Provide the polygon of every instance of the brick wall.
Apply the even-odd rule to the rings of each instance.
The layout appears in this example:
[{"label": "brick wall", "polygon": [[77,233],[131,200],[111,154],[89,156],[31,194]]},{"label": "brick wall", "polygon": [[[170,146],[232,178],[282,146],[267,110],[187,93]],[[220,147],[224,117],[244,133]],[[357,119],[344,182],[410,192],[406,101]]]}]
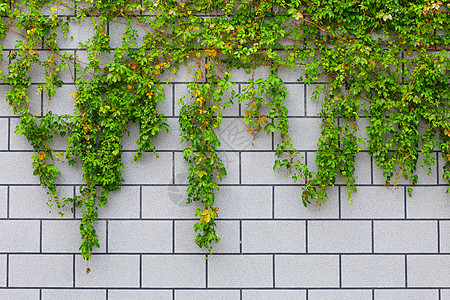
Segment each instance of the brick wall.
[{"label": "brick wall", "polygon": [[[450,227],[450,201],[442,175],[442,156],[435,152],[438,164],[428,178],[425,170],[419,170],[419,183],[411,197],[406,195],[407,182],[401,182],[398,188],[385,187],[382,174],[365,150],[357,156],[357,192],[353,197],[353,203],[348,202],[343,181],[329,189],[330,199],[320,211],[302,207],[300,197],[301,185],[295,185],[283,171],[273,172],[274,151],[278,138],[260,133],[255,140],[251,139],[242,120],[243,108],[236,104],[228,109],[218,132],[222,142],[220,153],[228,172],[217,195],[219,210],[218,232],[222,240],[214,249],[214,255],[205,261],[205,252],[194,244],[195,205],[185,205],[187,166],[182,157],[178,133],[179,98],[185,95],[190,76],[185,68],[166,87],[166,100],[159,109],[167,116],[171,131],[155,140],[160,157],[145,153],[141,162],[132,162],[138,128],[131,124],[131,135],[124,138],[125,181],[121,191],[111,195],[108,205],[100,211],[100,219],[96,225],[101,245],[88,264],[80,258],[78,250],[80,240],[78,228],[80,212],[67,210],[64,218],[48,211],[45,191],[39,186],[37,177],[32,175],[30,147],[25,139],[13,133],[19,119],[9,111],[6,101],[0,102],[0,299],[293,299],[323,300],[330,299],[450,299]],[[310,100],[314,87],[297,82],[301,71],[284,70],[282,74],[290,94],[287,100],[291,130],[295,145],[303,151],[307,164],[313,169],[317,137],[320,133],[318,113],[321,101]],[[34,112],[72,113],[73,101],[69,94],[75,90],[71,74],[80,70],[72,69],[63,74],[64,83],[51,103],[35,92],[38,83],[43,81],[42,71],[35,69],[30,93]],[[82,182],[80,167],[69,167],[60,163],[63,174],[58,187],[62,196],[73,196]],[[86,57],[85,51],[77,48],[77,42],[86,40],[91,33],[85,25],[72,24],[71,30],[74,40],[61,39],[60,44],[66,51]],[[12,50],[19,36],[11,32],[2,43],[5,55]],[[232,78],[237,83],[234,88],[238,92],[246,83],[248,75],[237,69]],[[63,151],[66,146],[65,140],[55,140],[55,149]],[[109,26],[110,34],[124,29],[118,22]],[[4,100],[8,87],[0,84],[0,99]],[[361,118],[359,128],[363,136],[367,120]],[[256,76],[264,76],[264,70],[259,69]],[[39,49],[40,56],[46,56],[46,50]],[[88,276],[85,272],[87,265],[92,271]]]}]

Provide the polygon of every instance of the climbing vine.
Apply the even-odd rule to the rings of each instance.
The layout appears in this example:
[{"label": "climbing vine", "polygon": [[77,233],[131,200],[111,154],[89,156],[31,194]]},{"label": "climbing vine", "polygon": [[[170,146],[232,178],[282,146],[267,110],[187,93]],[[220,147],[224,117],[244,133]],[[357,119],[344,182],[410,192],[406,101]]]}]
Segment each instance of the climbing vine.
[{"label": "climbing vine", "polygon": [[[279,134],[274,169],[284,169],[296,183],[304,185],[298,196],[306,207],[309,203],[319,208],[327,199],[327,188],[334,185],[338,175],[345,179],[349,200],[355,190],[355,162],[364,142],[389,184],[396,185],[400,176],[409,180],[408,193],[418,181],[416,173],[419,155],[423,157],[423,167],[430,169],[436,163],[434,153],[438,150],[443,161],[443,179],[450,180],[450,56],[450,1],[304,0],[171,0],[143,1],[127,0],[23,1],[0,2],[0,39],[12,40],[8,34],[15,33],[18,38],[14,47],[0,52],[8,52],[7,72],[1,74],[2,81],[12,87],[5,97],[12,109],[21,118],[16,133],[26,137],[34,149],[32,166],[42,186],[48,190],[50,206],[61,209],[68,204],[82,208],[80,252],[89,261],[93,249],[100,246],[94,225],[100,208],[107,203],[109,192],[119,190],[123,181],[122,138],[131,123],[139,124],[140,129],[135,160],[139,160],[144,152],[157,153],[153,143],[161,131],[168,131],[167,119],[157,108],[165,100],[164,87],[184,64],[189,70],[188,96],[180,100],[180,137],[188,146],[182,151],[189,170],[187,191],[188,203],[198,201],[203,204],[194,215],[200,219],[194,226],[196,243],[210,252],[219,239],[215,229],[219,208],[215,206],[215,193],[226,171],[218,149],[220,142],[217,133],[224,112],[234,101],[245,107],[244,119],[250,137],[260,134]],[[307,84],[326,82],[324,101],[319,114],[322,124],[316,155],[317,171],[310,171],[289,133],[288,109],[285,104],[288,93],[280,69],[301,70],[296,79]],[[72,96],[75,102],[74,115],[55,115],[51,111],[35,113],[30,107],[31,72],[37,67],[44,71],[44,79],[38,88],[51,102],[62,83],[60,72],[73,67],[78,71],[72,77],[77,90]],[[82,165],[84,183],[76,197],[59,198],[57,188],[59,171],[54,161],[64,157],[72,165]],[[73,24],[90,22],[94,35],[78,46],[87,57],[61,50],[57,41],[70,38],[69,29]],[[247,85],[228,99],[224,97],[233,87],[232,69],[243,69],[249,73]],[[121,46],[112,48],[109,24],[119,21],[125,23]],[[66,153],[56,154],[51,145],[57,135],[68,138]],[[357,125],[361,117],[368,118],[367,139],[361,137]],[[317,99],[323,87],[319,86],[313,94]],[[259,67],[265,70],[265,76],[257,76]]]}]

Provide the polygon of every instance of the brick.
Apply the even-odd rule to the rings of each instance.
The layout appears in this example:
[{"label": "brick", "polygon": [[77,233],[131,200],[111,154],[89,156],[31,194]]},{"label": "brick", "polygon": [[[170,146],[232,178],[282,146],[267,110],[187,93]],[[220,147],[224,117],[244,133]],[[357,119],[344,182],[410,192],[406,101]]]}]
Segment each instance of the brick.
[{"label": "brick", "polygon": [[301,195],[303,187],[299,186],[275,186],[275,194],[274,215],[276,219],[282,219],[286,218],[290,219],[294,218],[299,219],[306,219],[339,218],[339,210],[338,187],[331,187],[327,188],[327,192],[329,198],[326,203],[322,204],[321,207],[316,206],[315,203],[309,204],[308,207],[304,207],[302,203]]},{"label": "brick", "polygon": [[208,261],[208,286],[213,288],[218,287],[238,287],[243,288],[272,287],[273,283],[273,270],[272,255],[235,255],[231,256],[215,255],[211,255]]},{"label": "brick", "polygon": [[80,20],[69,22],[68,32],[67,33],[67,37],[63,37],[63,35],[59,34],[56,39],[56,42],[61,49],[68,48],[76,48],[76,49],[80,48],[79,42],[84,43],[95,35],[95,30],[93,25],[92,27],[92,22],[90,18],[86,18],[82,21],[78,21]]},{"label": "brick", "polygon": [[[437,184],[437,180],[438,176],[437,169],[435,165],[431,165],[431,174],[427,175],[428,171],[428,167],[420,167],[423,163],[424,158],[422,154],[418,154],[417,169],[415,173],[418,177],[418,184]],[[374,184],[385,184],[386,180],[381,169],[377,167],[374,159],[374,165],[373,180]],[[406,179],[405,177],[400,174],[398,180],[398,184],[410,185],[410,179]],[[391,184],[396,180],[396,176],[395,173],[391,180]],[[436,158],[436,154],[434,153],[430,156]]]},{"label": "brick", "polygon": [[[93,78],[94,75],[91,70],[85,74],[82,74],[89,62],[88,55],[86,50],[80,50],[80,47],[77,47],[75,54],[76,55],[77,69],[77,79],[89,80]],[[96,57],[100,60],[99,66],[104,68],[107,65],[114,61],[114,53],[112,52],[110,53],[97,53]]]},{"label": "brick", "polygon": [[39,289],[0,289],[0,298],[3,299],[25,300],[36,300],[40,299],[40,293]]},{"label": "brick", "polygon": [[450,221],[439,221],[440,243],[440,252],[443,253],[449,253],[450,251]]},{"label": "brick", "polygon": [[445,192],[448,187],[444,186],[436,186],[432,187],[414,187],[413,190],[412,197],[406,196],[407,210],[407,218],[420,218],[443,219],[447,219],[450,214],[450,202],[448,201],[449,197]]},{"label": "brick", "polygon": [[270,76],[270,71],[267,66],[259,66],[252,70],[250,71],[252,72],[246,72],[246,70],[242,68],[237,69],[236,67],[231,68],[228,72],[232,73],[231,81],[234,82],[243,82],[247,83],[250,78],[254,77],[254,79],[267,78],[269,74]]},{"label": "brick", "polygon": [[352,202],[346,201],[347,197],[347,192],[345,188],[341,188],[341,218],[347,218],[376,219],[381,218],[385,219],[396,218],[404,218],[404,191],[402,188],[398,189],[391,189],[386,187],[364,186],[359,186],[357,192],[352,194]]},{"label": "brick", "polygon": [[141,161],[133,161],[134,153],[123,153],[122,158],[125,168],[123,176],[125,184],[166,184],[172,182],[172,153],[159,153],[159,158],[156,158],[153,153],[144,153],[142,157]]},{"label": "brick", "polygon": [[207,289],[209,290],[176,290],[174,299],[187,300],[207,299],[222,300],[236,300],[240,299],[240,290],[213,290]]},{"label": "brick", "polygon": [[49,300],[58,300],[62,299],[67,300],[77,300],[81,299],[86,300],[102,300],[102,299],[106,300],[106,290],[84,290],[78,289],[74,290],[66,289],[43,289],[42,292],[42,299]]},{"label": "brick", "polygon": [[9,255],[9,287],[72,287],[73,283],[73,255]]},{"label": "brick", "polygon": [[255,299],[262,300],[271,300],[275,299],[294,300],[306,300],[306,290],[242,290],[242,300],[251,300]]},{"label": "brick", "polygon": [[[318,139],[321,135],[321,122],[322,122],[320,118],[295,118],[293,119],[289,119],[289,134],[292,139],[292,143],[295,148],[299,150],[315,150],[319,147],[317,145]],[[278,134],[275,134],[275,145],[281,142],[281,139]]]},{"label": "brick", "polygon": [[[134,47],[131,43],[135,43],[139,46],[142,46],[143,38],[146,33],[144,28],[144,24],[141,24],[137,19],[133,20],[136,21],[128,27],[127,24],[128,18],[118,18],[115,20],[109,22],[109,32],[114,33],[110,35],[111,39],[110,40],[110,47],[115,48],[121,47],[123,42],[122,38],[127,28],[137,31],[137,38],[126,43],[132,47]],[[148,23],[147,26],[148,28]]]},{"label": "brick", "polygon": [[[192,70],[198,70],[197,66],[193,67],[195,64],[196,66],[197,59],[195,62],[192,60],[187,62],[189,63],[186,67],[184,64],[180,64],[178,70],[176,74],[173,74],[171,70],[167,70],[159,76],[160,82],[166,82],[167,79],[170,79],[169,83],[181,83],[192,82],[192,79],[194,75],[194,71]],[[176,99],[175,97],[176,102],[178,101],[177,97]],[[202,67],[202,68],[204,72],[204,68]]]},{"label": "brick", "polygon": [[168,221],[110,221],[108,224],[108,251],[111,253],[167,253],[172,252],[172,222]]},{"label": "brick", "polygon": [[0,245],[0,252],[28,252],[39,251],[40,230],[39,225],[39,221],[6,220],[2,220],[0,223],[0,239],[2,242]]},{"label": "brick", "polygon": [[[0,255],[0,287],[6,287],[7,283],[7,279],[6,281],[7,275],[7,256],[5,255]],[[0,291],[1,292],[1,289]],[[1,296],[1,293],[0,294]]]},{"label": "brick", "polygon": [[216,199],[215,204],[220,209],[218,212],[218,218],[235,219],[247,219],[270,218],[272,217],[272,187],[241,186],[222,186],[216,193]]},{"label": "brick", "polygon": [[[430,300],[439,300],[439,290],[427,289],[392,289],[386,290],[378,289],[374,291],[374,300],[394,299],[399,300],[421,300],[425,299]],[[446,297],[441,299],[447,299]]]},{"label": "brick", "polygon": [[408,287],[450,287],[450,274],[448,271],[450,267],[450,255],[409,255],[407,259]]},{"label": "brick", "polygon": [[0,220],[1,218],[5,218],[7,217],[8,203],[7,187],[5,186],[0,186]]},{"label": "brick", "polygon": [[0,150],[7,150],[8,148],[8,128],[9,130],[8,120],[7,118],[3,118],[1,119],[0,120]]},{"label": "brick", "polygon": [[[341,290],[308,290],[308,300],[336,300],[340,299],[345,300],[343,299],[360,300],[372,300],[372,290],[345,290],[339,289]],[[393,298],[385,298],[388,299],[395,299]]]},{"label": "brick", "polygon": [[308,233],[308,251],[311,253],[327,253],[331,252],[348,253],[367,253],[371,252],[372,247],[371,232],[371,222],[367,221],[310,221],[308,224],[307,235]]},{"label": "brick", "polygon": [[[35,84],[40,83],[46,83],[45,75],[46,73],[46,67],[42,65],[34,64],[30,70],[29,73],[31,77],[31,83]],[[59,70],[59,79],[64,83],[74,83],[74,78],[72,77],[74,73],[73,70],[73,66],[71,62],[68,62],[68,68]],[[37,49],[39,55],[38,60],[42,62],[48,60],[50,55],[51,55],[51,51]],[[73,54],[72,50],[68,52],[69,55]]]},{"label": "brick", "polygon": [[14,26],[14,30],[12,29],[6,31],[6,36],[2,39],[2,43],[3,49],[15,49],[18,41],[22,41],[25,42],[26,40],[26,30],[22,30]]},{"label": "brick", "polygon": [[[354,176],[356,185],[361,184],[371,184],[371,159],[369,154],[365,152],[360,152],[355,155],[355,168]],[[307,157],[308,167],[309,171],[317,172],[316,153],[306,152]],[[335,184],[345,185],[347,181],[345,177],[339,173],[338,173],[335,180]]]},{"label": "brick", "polygon": [[438,249],[437,222],[435,221],[374,221],[374,251],[382,253],[436,253]]},{"label": "brick", "polygon": [[[103,287],[107,288],[112,287],[139,287],[139,256],[135,255],[93,255],[88,264],[79,255],[75,259],[75,287]],[[90,274],[86,274],[86,270],[88,266],[91,270]]]},{"label": "brick", "polygon": [[[80,220],[50,220],[42,222],[42,252],[59,253],[78,253],[81,243],[80,224]],[[100,248],[94,248],[93,253],[106,253],[106,221],[96,221],[94,225],[99,240]]]},{"label": "brick", "polygon": [[242,184],[295,184],[291,177],[286,175],[286,169],[277,169],[274,173],[273,167],[276,156],[274,152],[258,152],[247,152],[241,153],[241,168]]},{"label": "brick", "polygon": [[204,255],[144,255],[142,258],[142,287],[161,288],[169,288],[173,287],[182,288],[206,288],[206,277],[205,273],[206,269],[206,261]]},{"label": "brick", "polygon": [[172,300],[172,290],[108,290],[108,300],[146,300],[150,299],[167,300]]},{"label": "brick", "polygon": [[216,131],[217,136],[220,140],[221,146],[217,149],[222,150],[272,150],[272,139],[271,135],[264,134],[266,132],[261,132],[255,136],[250,135],[247,131],[248,127],[241,116],[236,118],[228,118],[222,119],[222,124]]},{"label": "brick", "polygon": [[[49,208],[47,204],[49,197],[47,194],[45,189],[40,186],[11,186],[10,191],[9,216],[12,218],[50,218],[61,219],[57,209]],[[57,189],[60,198],[73,197],[73,187],[67,186],[59,186]],[[65,218],[72,218],[73,214],[69,204],[64,207]]]},{"label": "brick", "polygon": [[55,96],[49,100],[47,95],[44,95],[44,99],[43,106],[44,114],[50,111],[54,114],[61,115],[74,115],[75,104],[75,100],[73,99],[71,94],[73,94],[77,92],[76,86],[71,84],[69,85],[64,85],[58,88],[55,88]]},{"label": "brick", "polygon": [[339,287],[339,256],[335,255],[279,255],[275,257],[275,287],[284,288],[329,287]]},{"label": "brick", "polygon": [[201,207],[201,203],[196,203],[186,204],[186,186],[144,186],[142,189],[142,203],[142,217],[145,218],[171,219],[176,218],[195,218],[196,207]]},{"label": "brick", "polygon": [[[214,254],[227,253],[240,253],[240,246],[239,221],[216,221],[217,226],[216,231],[220,238],[220,242],[217,244],[213,244]],[[194,223],[198,220],[193,221],[175,221],[175,253],[202,253],[206,254],[209,252],[204,248],[200,248],[195,244],[194,240],[197,235],[193,228]]]},{"label": "brick", "polygon": [[[221,159],[227,171],[227,175],[223,177],[221,183],[218,179],[217,182],[220,184],[235,184],[239,183],[239,153],[229,152],[222,152],[218,154],[219,158]],[[187,172],[188,168],[188,164],[183,158],[183,153],[175,153],[175,184],[187,184],[187,178],[188,174]]]},{"label": "brick", "polygon": [[403,255],[342,255],[342,287],[405,287],[405,259]]},{"label": "brick", "polygon": [[164,130],[160,132],[158,136],[154,141],[153,145],[155,146],[157,150],[182,150],[187,147],[189,147],[189,143],[185,142],[181,143],[179,124],[178,118],[170,118],[166,120],[169,127],[169,134]]},{"label": "brick", "polygon": [[304,116],[305,114],[305,86],[302,84],[286,84],[286,91],[288,92],[288,96],[286,98],[284,102],[286,106],[288,109],[288,116]]},{"label": "brick", "polygon": [[244,221],[242,224],[242,249],[243,253],[302,253],[306,252],[305,233],[305,221]]},{"label": "brick", "polygon": [[[309,116],[318,116],[321,110],[321,108],[324,103],[324,98],[327,92],[326,87],[325,85],[321,84],[312,84],[306,86],[306,115]],[[313,94],[316,89],[322,87],[321,91],[318,95],[318,99],[312,99]]]},{"label": "brick", "polygon": [[[140,216],[140,188],[136,186],[122,186],[119,191],[110,192],[108,196],[108,203],[100,209],[98,211],[98,215],[100,219],[104,218],[111,219],[123,218],[132,219],[138,219]],[[76,217],[81,218],[82,214],[80,209],[78,207],[76,210]]]}]

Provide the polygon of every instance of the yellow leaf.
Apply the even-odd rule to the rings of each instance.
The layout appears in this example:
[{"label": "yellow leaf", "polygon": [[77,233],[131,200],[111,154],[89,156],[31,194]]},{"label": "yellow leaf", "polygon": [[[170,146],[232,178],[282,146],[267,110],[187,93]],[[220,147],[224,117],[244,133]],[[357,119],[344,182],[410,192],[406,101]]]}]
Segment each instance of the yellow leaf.
[{"label": "yellow leaf", "polygon": [[89,135],[85,135],[84,139],[85,138],[88,142],[90,140],[90,136]]},{"label": "yellow leaf", "polygon": [[207,215],[208,213],[209,215],[209,210],[203,210],[202,213],[203,216]]},{"label": "yellow leaf", "polygon": [[211,220],[211,219],[210,215],[206,215],[204,218],[204,222],[207,223]]},{"label": "yellow leaf", "polygon": [[46,156],[45,152],[41,151],[40,152],[40,160],[42,161]]}]

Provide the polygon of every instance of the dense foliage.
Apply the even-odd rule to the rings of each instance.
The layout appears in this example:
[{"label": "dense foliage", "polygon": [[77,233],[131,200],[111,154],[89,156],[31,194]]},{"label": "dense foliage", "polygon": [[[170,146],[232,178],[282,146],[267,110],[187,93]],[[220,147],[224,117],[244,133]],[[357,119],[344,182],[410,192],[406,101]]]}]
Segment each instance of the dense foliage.
[{"label": "dense foliage", "polygon": [[[144,152],[156,150],[152,143],[161,131],[168,130],[165,116],[158,111],[158,104],[164,101],[163,83],[184,64],[190,68],[189,97],[179,100],[182,105],[179,121],[182,139],[190,145],[182,152],[189,165],[188,202],[201,201],[204,207],[195,213],[199,220],[193,227],[198,234],[195,243],[212,251],[212,243],[220,240],[215,230],[218,208],[214,206],[215,192],[226,171],[217,148],[221,145],[216,133],[221,124],[223,110],[235,101],[247,106],[244,118],[250,135],[275,133],[280,136],[274,167],[285,169],[295,182],[306,183],[299,197],[304,204],[322,205],[327,199],[327,187],[334,185],[339,174],[345,178],[349,198],[355,190],[355,158],[365,141],[378,166],[383,170],[387,184],[396,185],[399,178],[404,177],[413,185],[418,182],[416,171],[419,154],[423,156],[423,166],[430,168],[436,162],[432,153],[437,150],[442,153],[444,178],[450,181],[450,58],[450,1],[352,0],[213,0],[158,0],[152,1],[118,0],[75,0],[73,4],[65,1],[14,0],[0,3],[0,39],[14,31],[21,36],[13,49],[8,49],[9,64],[1,79],[12,87],[6,98],[14,112],[22,117],[16,132],[26,137],[34,148],[33,169],[51,197],[50,204],[60,208],[69,203],[81,206],[83,215],[80,227],[82,242],[80,248],[83,258],[90,259],[92,249],[100,245],[93,224],[98,218],[97,208],[106,204],[108,193],[120,189],[123,171],[121,139],[131,122],[139,123],[140,129],[135,159],[139,160]],[[316,153],[317,172],[309,170],[289,134],[286,85],[278,74],[282,68],[301,69],[297,79],[308,84],[320,81],[327,82],[325,99],[320,114],[322,125]],[[74,115],[33,114],[29,106],[32,68],[39,67],[45,71],[45,81],[38,87],[50,100],[61,85],[60,72],[74,64],[81,73],[74,80],[76,86]],[[63,155],[73,164],[82,164],[84,184],[78,196],[68,199],[58,198],[56,185],[59,172],[54,163],[59,157],[50,146],[55,135],[67,136],[69,147]],[[78,47],[87,51],[87,60],[60,50],[57,40],[70,39],[67,33],[71,25],[90,20],[96,34]],[[233,86],[232,70],[245,69],[249,74],[247,86],[226,101],[224,96]],[[119,20],[126,24],[121,47],[111,48],[108,22]],[[357,123],[362,115],[370,120],[367,141],[357,134]],[[266,75],[258,79],[255,69],[266,68]],[[46,49],[50,55],[43,57],[37,49]],[[100,60],[108,55],[112,58],[107,62]],[[313,94],[317,97],[321,91],[319,87]]]}]

